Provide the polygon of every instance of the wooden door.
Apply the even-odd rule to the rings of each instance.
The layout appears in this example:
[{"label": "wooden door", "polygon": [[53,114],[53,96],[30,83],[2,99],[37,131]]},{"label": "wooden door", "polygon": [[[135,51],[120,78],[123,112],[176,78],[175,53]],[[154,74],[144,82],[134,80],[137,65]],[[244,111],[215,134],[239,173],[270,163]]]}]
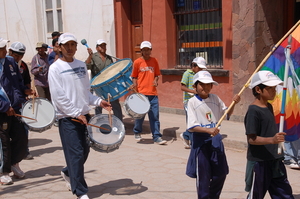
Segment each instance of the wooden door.
[{"label": "wooden door", "polygon": [[133,46],[132,53],[132,57],[133,61],[138,58],[141,57],[140,44],[143,40],[143,28],[142,9],[142,0],[131,0],[131,16],[132,42],[132,48]]}]

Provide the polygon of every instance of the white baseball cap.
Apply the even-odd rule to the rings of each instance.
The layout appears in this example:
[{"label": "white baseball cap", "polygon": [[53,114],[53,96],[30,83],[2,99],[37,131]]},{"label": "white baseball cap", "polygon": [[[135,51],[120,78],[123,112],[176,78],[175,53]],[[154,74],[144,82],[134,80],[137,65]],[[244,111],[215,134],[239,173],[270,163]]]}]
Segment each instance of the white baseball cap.
[{"label": "white baseball cap", "polygon": [[140,45],[140,49],[142,49],[146,47],[152,49],[152,46],[150,42],[148,41],[143,41]]},{"label": "white baseball cap", "polygon": [[10,40],[6,40],[0,37],[0,48],[2,48],[6,46],[9,41]]},{"label": "white baseball cap", "polygon": [[100,39],[98,40],[97,40],[96,44],[99,45],[103,44],[104,42],[106,44],[105,40],[101,39]]},{"label": "white baseball cap", "polygon": [[197,57],[193,59],[192,63],[196,63],[197,64],[199,68],[206,69],[207,68],[206,65],[206,60],[202,57]]},{"label": "white baseball cap", "polygon": [[283,81],[277,76],[270,71],[260,71],[256,73],[255,73],[252,78],[251,81],[249,88],[251,89],[260,84],[263,84],[267,86],[275,86],[283,83]]},{"label": "white baseball cap", "polygon": [[61,34],[58,40],[58,44],[64,44],[68,42],[69,41],[75,41],[77,44],[77,40],[75,36],[76,35],[74,35],[71,33],[65,33]]},{"label": "white baseball cap", "polygon": [[10,47],[8,48],[11,50],[19,53],[23,53],[24,54],[26,50],[26,48],[24,44],[20,42],[17,41],[17,42],[12,43]]},{"label": "white baseball cap", "polygon": [[212,78],[211,74],[207,71],[200,71],[196,73],[193,78],[193,84],[194,84],[198,81],[199,81],[206,84],[211,83],[215,85],[218,85],[218,83],[212,79]]}]

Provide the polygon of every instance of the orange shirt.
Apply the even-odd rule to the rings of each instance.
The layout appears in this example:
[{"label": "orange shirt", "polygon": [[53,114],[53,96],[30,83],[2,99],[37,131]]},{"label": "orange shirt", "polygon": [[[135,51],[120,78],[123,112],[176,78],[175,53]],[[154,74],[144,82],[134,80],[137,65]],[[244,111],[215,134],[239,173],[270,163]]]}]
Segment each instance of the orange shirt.
[{"label": "orange shirt", "polygon": [[137,92],[141,93],[145,95],[157,95],[157,91],[155,86],[153,86],[153,82],[155,77],[160,75],[160,72],[158,63],[156,59],[157,58],[150,57],[150,59],[148,60],[144,60],[141,56],[141,58],[136,59],[133,64],[133,68],[132,72],[131,77],[136,78],[137,78]]}]

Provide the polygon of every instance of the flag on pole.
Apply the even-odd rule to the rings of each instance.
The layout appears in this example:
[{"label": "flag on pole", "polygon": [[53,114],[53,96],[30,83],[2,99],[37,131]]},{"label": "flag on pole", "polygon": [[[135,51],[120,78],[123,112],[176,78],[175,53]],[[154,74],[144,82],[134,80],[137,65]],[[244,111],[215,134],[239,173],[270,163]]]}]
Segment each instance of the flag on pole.
[{"label": "flag on pole", "polygon": [[[286,57],[285,50],[288,45],[288,37],[286,37],[274,51],[267,60],[264,64],[261,70],[268,70],[272,72],[278,76],[284,82],[284,74],[286,61],[287,61],[289,69],[286,89],[285,116],[283,131],[287,133],[286,140],[289,141],[294,141],[300,138],[300,80],[299,82],[300,76],[300,25],[298,25],[290,35],[292,36],[291,46],[290,52],[290,56]],[[275,98],[272,102],[276,122],[279,127],[281,110],[283,90],[283,86],[277,85],[277,94]]]}]

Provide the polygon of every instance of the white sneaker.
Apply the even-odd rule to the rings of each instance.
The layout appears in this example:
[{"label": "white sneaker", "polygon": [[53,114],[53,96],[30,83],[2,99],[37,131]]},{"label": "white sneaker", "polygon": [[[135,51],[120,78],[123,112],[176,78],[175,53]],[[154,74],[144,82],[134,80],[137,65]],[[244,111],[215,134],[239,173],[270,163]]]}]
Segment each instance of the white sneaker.
[{"label": "white sneaker", "polygon": [[296,163],[292,163],[288,166],[292,169],[300,169],[299,165]]},{"label": "white sneaker", "polygon": [[11,169],[14,174],[15,177],[20,179],[25,177],[25,173],[20,169],[19,164],[19,163],[16,164],[11,166]]},{"label": "white sneaker", "polygon": [[0,178],[0,184],[3,185],[9,185],[13,184],[13,182],[10,176],[6,173],[4,175],[3,173],[1,177]]},{"label": "white sneaker", "polygon": [[69,191],[71,191],[70,177],[69,179],[69,177],[65,175],[65,173],[61,171],[61,175],[65,181],[66,182],[66,186]]},{"label": "white sneaker", "polygon": [[183,134],[182,132],[180,135],[181,140],[182,139],[185,149],[190,149],[190,144],[189,140],[184,139]]},{"label": "white sneaker", "polygon": [[79,195],[78,199],[88,199],[90,198],[86,195],[88,194],[85,194],[80,196]]}]

